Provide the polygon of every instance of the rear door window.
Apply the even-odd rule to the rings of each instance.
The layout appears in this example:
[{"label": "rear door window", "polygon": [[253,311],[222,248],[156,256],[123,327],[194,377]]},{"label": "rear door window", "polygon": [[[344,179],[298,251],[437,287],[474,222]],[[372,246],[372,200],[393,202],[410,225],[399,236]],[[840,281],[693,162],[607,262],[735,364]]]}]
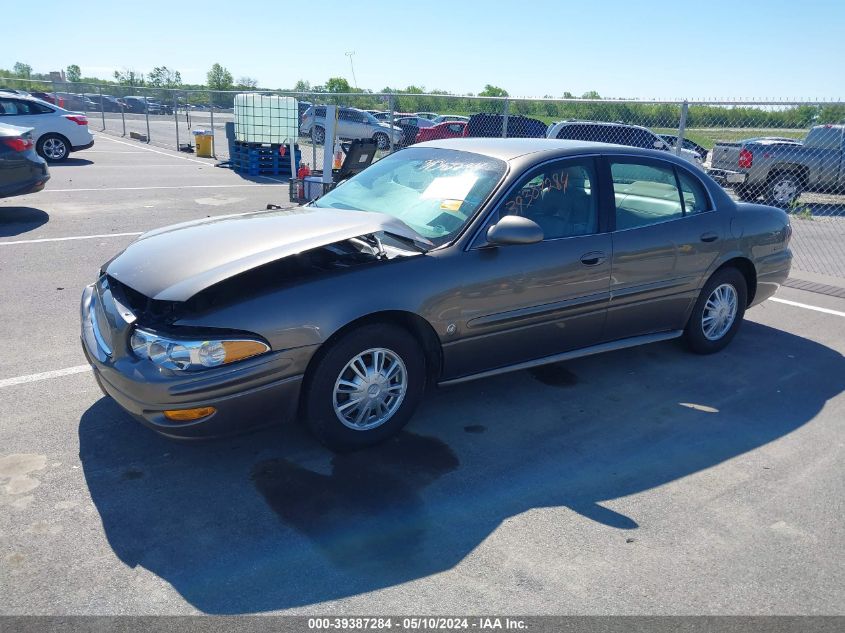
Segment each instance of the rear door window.
[{"label": "rear door window", "polygon": [[808,147],[812,147],[822,149],[839,149],[842,143],[842,129],[831,126],[820,126],[810,130],[805,143]]},{"label": "rear door window", "polygon": [[634,161],[618,162],[611,161],[611,170],[614,193],[616,222],[616,230],[634,229],[683,217],[683,205],[673,166]]},{"label": "rear door window", "polygon": [[684,207],[684,211],[686,215],[704,212],[711,210],[710,200],[702,183],[695,177],[680,169],[676,169],[681,189]]}]

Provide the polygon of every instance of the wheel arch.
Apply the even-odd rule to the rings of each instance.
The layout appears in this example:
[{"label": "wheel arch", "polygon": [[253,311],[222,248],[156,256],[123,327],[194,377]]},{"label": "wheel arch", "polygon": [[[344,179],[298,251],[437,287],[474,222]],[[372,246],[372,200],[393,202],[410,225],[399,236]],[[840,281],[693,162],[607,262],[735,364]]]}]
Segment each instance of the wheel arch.
[{"label": "wheel arch", "polygon": [[783,173],[793,173],[797,175],[801,182],[802,187],[806,187],[809,181],[809,167],[805,165],[790,163],[779,163],[772,166],[768,175],[767,180],[771,181],[779,175]]},{"label": "wheel arch", "polygon": [[746,281],[747,291],[747,296],[746,307],[751,306],[757,289],[757,273],[756,268],[751,260],[743,256],[734,256],[721,263],[708,277],[708,281],[714,275],[718,272],[727,268],[735,268],[742,274]]},{"label": "wheel arch", "polygon": [[435,384],[443,366],[442,351],[440,340],[431,324],[427,320],[415,313],[403,310],[383,310],[358,317],[334,331],[320,346],[307,365],[304,379],[306,383],[326,353],[336,341],[354,329],[367,325],[376,324],[390,324],[398,326],[406,330],[419,344],[426,360],[426,385]]}]

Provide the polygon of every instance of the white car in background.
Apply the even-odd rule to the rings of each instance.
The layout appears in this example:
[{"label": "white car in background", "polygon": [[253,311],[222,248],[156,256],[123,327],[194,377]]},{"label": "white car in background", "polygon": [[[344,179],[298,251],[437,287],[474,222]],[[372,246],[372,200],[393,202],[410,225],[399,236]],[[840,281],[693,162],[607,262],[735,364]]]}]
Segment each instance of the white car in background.
[{"label": "white car in background", "polygon": [[84,114],[66,110],[33,97],[0,91],[0,123],[8,124],[33,129],[32,136],[35,141],[37,153],[49,162],[60,162],[68,158],[70,153],[90,148],[94,143],[94,137],[88,129],[88,119]]},{"label": "white car in background", "polygon": [[[647,128],[640,126],[622,123],[617,123],[594,121],[570,120],[554,123],[548,126],[546,133],[547,138],[600,142],[649,149],[654,149],[676,153],[676,148],[672,145]],[[697,152],[682,148],[678,152],[678,156],[686,160],[699,168],[703,169],[702,160]]]}]

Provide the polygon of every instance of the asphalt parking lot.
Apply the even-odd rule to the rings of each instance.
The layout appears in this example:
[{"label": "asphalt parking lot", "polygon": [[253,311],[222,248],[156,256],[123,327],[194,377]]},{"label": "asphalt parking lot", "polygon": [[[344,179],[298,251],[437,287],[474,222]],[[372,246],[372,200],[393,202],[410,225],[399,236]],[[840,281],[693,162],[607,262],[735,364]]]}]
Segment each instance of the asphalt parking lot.
[{"label": "asphalt parking lot", "polygon": [[267,203],[287,204],[287,186],[267,178],[247,180],[206,160],[99,134],[94,147],[53,168],[48,188],[37,194],[0,202],[0,614],[231,614],[277,612],[365,614],[843,614],[845,602],[843,428],[845,417],[845,299],[788,288],[751,311],[731,347],[714,356],[693,356],[678,341],[657,344],[439,390],[431,395],[400,437],[373,449],[339,457],[318,446],[297,424],[227,440],[185,444],[163,439],[137,424],[101,393],[86,368],[79,342],[78,297],[103,263],[143,231],[175,222],[264,208]]}]

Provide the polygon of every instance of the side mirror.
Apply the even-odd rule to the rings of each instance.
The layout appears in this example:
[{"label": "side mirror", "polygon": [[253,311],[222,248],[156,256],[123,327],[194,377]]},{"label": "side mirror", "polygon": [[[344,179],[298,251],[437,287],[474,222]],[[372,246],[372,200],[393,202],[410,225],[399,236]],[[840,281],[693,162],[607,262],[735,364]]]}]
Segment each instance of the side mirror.
[{"label": "side mirror", "polygon": [[530,219],[519,216],[511,215],[506,215],[499,222],[489,228],[487,232],[487,239],[489,243],[497,245],[509,245],[530,244],[540,242],[544,239],[544,235],[543,231],[539,225]]}]

